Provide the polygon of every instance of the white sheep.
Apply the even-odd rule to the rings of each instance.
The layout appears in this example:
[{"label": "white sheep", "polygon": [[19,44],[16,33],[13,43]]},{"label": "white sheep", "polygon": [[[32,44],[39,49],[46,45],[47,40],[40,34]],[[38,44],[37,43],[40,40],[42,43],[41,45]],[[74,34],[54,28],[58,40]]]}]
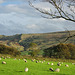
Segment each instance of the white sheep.
[{"label": "white sheep", "polygon": [[58,67],[55,71],[55,72],[59,72],[60,70]]},{"label": "white sheep", "polygon": [[19,58],[18,60],[20,60]]},{"label": "white sheep", "polygon": [[16,60],[16,58],[13,59]]},{"label": "white sheep", "polygon": [[53,68],[51,68],[48,70],[54,71]]},{"label": "white sheep", "polygon": [[47,64],[49,65],[51,63],[48,62]]},{"label": "white sheep", "polygon": [[26,61],[26,59],[22,59],[25,61]]},{"label": "white sheep", "polygon": [[25,71],[26,72],[28,72],[28,68],[26,66]]},{"label": "white sheep", "polygon": [[59,63],[56,64],[59,66],[61,66],[61,64]]},{"label": "white sheep", "polygon": [[75,63],[72,63],[72,65],[75,65]]},{"label": "white sheep", "polygon": [[43,61],[40,62],[43,63]]},{"label": "white sheep", "polygon": [[6,64],[6,62],[4,61],[2,61],[2,64]]},{"label": "white sheep", "polygon": [[52,62],[51,65],[54,65]]},{"label": "white sheep", "polygon": [[39,62],[41,62],[40,59]]},{"label": "white sheep", "polygon": [[68,67],[70,66],[66,64],[65,66]]}]

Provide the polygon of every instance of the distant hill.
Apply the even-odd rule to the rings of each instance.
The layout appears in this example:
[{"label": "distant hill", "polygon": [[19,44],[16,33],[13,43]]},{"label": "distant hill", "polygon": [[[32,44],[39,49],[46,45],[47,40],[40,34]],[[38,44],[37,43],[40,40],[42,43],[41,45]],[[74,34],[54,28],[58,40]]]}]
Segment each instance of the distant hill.
[{"label": "distant hill", "polygon": [[[63,42],[66,38],[67,36],[68,38],[69,34],[67,31],[62,31],[64,32],[59,32],[47,33],[33,34],[18,34],[10,36],[8,36],[0,35],[0,43],[3,44],[10,46],[12,46],[16,48],[20,51],[22,52],[27,50],[26,49],[30,46],[28,45],[32,42],[37,43],[40,49],[41,50],[42,50],[49,47],[53,45],[55,45],[61,42],[62,44],[62,40]],[[71,43],[75,44],[75,37],[73,37],[69,39],[66,43]],[[70,31],[71,35],[75,34],[75,29],[74,31]]]}]

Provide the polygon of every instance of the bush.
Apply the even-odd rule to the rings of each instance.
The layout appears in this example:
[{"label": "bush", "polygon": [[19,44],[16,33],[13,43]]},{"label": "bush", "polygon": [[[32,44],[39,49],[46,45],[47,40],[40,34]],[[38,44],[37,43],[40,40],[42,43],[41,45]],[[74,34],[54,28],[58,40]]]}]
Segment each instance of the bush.
[{"label": "bush", "polygon": [[61,43],[55,46],[53,46],[44,50],[44,57],[49,56],[47,57],[52,57],[52,56],[56,58],[62,58],[71,59],[75,59],[75,45],[71,44],[65,44]]},{"label": "bush", "polygon": [[17,56],[15,55],[19,55],[22,54],[18,51],[17,50],[17,49],[12,47],[6,46],[2,44],[0,44],[0,54],[7,54]]}]

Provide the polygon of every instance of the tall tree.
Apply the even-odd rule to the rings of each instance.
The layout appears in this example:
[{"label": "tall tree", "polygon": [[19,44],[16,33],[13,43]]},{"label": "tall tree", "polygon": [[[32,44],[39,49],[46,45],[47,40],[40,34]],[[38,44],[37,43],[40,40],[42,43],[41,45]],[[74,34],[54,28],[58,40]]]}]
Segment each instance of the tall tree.
[{"label": "tall tree", "polygon": [[30,43],[29,46],[28,51],[30,52],[28,53],[32,55],[30,56],[36,56],[39,52],[40,51],[37,44],[35,43]]}]

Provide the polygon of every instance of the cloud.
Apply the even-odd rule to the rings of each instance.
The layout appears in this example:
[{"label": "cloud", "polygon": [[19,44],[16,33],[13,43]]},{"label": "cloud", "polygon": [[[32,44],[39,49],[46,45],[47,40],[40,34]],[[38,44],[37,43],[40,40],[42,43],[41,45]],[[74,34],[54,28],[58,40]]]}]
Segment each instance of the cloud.
[{"label": "cloud", "polygon": [[[60,31],[64,31],[66,27],[68,30],[75,30],[75,23],[67,21],[61,18],[59,19],[53,19],[55,20],[50,19],[46,19],[41,17],[41,15],[40,17],[41,13],[35,10],[35,9],[28,5],[27,0],[4,0],[7,1],[11,1],[5,5],[4,6],[0,5],[0,18],[1,16],[0,21],[0,34],[7,35],[11,35],[23,33],[42,33],[53,32]],[[49,6],[48,8],[49,5],[46,3],[42,4],[44,3],[38,3],[38,1],[35,5],[39,7],[42,7],[42,9],[44,5],[45,10],[49,10]],[[25,2],[21,4],[17,4],[15,3],[14,5],[14,2],[16,2],[17,1],[22,1],[20,2],[24,1]],[[13,4],[12,1],[13,1],[14,1]]]},{"label": "cloud", "polygon": [[4,0],[0,0],[0,3],[4,3],[5,1]]}]

